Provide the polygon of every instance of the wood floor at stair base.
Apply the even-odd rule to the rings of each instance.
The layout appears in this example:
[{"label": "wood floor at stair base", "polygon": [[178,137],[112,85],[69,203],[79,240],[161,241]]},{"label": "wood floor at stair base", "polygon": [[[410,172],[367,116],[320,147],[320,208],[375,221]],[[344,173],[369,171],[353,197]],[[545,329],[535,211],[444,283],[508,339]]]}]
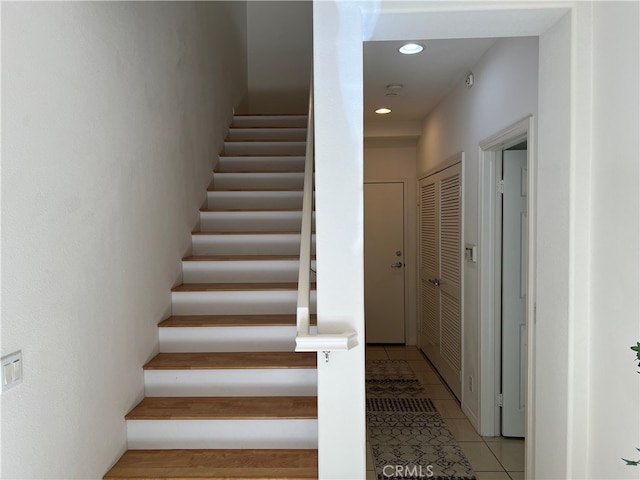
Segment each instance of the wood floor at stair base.
[{"label": "wood floor at stair base", "polygon": [[318,478],[317,457],[317,450],[277,450],[273,449],[267,450],[200,450],[129,450],[107,474],[105,479],[213,479],[265,479],[307,479]]},{"label": "wood floor at stair base", "polygon": [[317,419],[272,419],[265,420],[127,420],[127,436],[129,449],[236,449],[317,449]]},{"label": "wood floor at stair base", "polygon": [[257,397],[264,396],[268,397],[279,396],[315,396],[317,392],[317,369],[234,369],[232,370],[148,370],[144,371],[145,389],[145,396],[150,397],[212,396],[223,397],[250,396]]}]

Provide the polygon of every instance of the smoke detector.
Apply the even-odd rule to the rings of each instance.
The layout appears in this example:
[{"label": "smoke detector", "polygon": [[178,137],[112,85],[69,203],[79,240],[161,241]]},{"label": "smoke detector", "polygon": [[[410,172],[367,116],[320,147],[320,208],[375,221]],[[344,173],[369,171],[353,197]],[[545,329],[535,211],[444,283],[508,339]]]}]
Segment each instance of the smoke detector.
[{"label": "smoke detector", "polygon": [[472,72],[470,72],[466,75],[465,80],[465,84],[469,89],[473,86],[474,82],[474,76]]}]

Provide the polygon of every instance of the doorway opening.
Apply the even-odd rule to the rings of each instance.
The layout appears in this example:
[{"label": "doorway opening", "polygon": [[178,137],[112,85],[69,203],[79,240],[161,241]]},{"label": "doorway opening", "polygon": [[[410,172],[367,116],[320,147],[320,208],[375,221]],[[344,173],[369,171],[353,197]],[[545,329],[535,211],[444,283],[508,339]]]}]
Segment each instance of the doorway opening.
[{"label": "doorway opening", "polygon": [[526,438],[530,420],[526,413],[530,405],[532,376],[530,367],[532,354],[530,350],[534,310],[534,272],[533,244],[535,237],[535,177],[527,173],[535,170],[533,118],[531,115],[480,143],[480,217],[482,249],[480,254],[481,270],[480,292],[482,345],[481,352],[480,430],[482,435],[520,437]]},{"label": "doorway opening", "polygon": [[367,344],[387,344],[404,345],[406,341],[406,304],[407,300],[406,289],[406,267],[405,260],[407,248],[406,241],[406,196],[407,188],[406,181],[364,182],[364,258],[365,280],[365,338]]}]

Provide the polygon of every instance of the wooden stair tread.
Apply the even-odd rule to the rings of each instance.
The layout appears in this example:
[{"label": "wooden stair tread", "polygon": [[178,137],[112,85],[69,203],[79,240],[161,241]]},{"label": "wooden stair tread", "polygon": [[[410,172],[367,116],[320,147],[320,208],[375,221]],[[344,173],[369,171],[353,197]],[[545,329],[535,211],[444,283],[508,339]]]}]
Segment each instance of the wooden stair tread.
[{"label": "wooden stair tread", "polygon": [[192,235],[256,235],[300,235],[300,231],[234,231],[213,232],[203,231],[198,231],[196,232],[192,232]]},{"label": "wooden stair tread", "polygon": [[160,353],[144,366],[144,370],[198,370],[221,369],[263,369],[316,368],[316,354],[312,352],[182,352],[178,353]]},{"label": "wooden stair tread", "polygon": [[307,128],[308,127],[298,126],[285,127],[281,126],[269,126],[271,125],[263,126],[237,126],[231,125],[228,130],[236,130],[255,129],[253,128],[260,129],[293,129],[306,130]]},{"label": "wooden stair tread", "polygon": [[297,193],[305,191],[300,188],[292,188],[276,190],[261,190],[249,189],[249,188],[241,190],[216,190],[215,188],[211,188],[206,191],[209,192],[226,192],[249,193],[258,193],[281,192],[295,192]]},{"label": "wooden stair tread", "polygon": [[210,450],[196,449],[192,450],[128,450],[103,478],[108,479],[261,479],[318,479],[318,457],[317,450],[299,449],[256,449],[228,450],[224,449]]},{"label": "wooden stair tread", "polygon": [[145,397],[125,418],[129,420],[186,420],[261,419],[317,419],[317,397],[283,396],[281,397]]},{"label": "wooden stair tread", "polygon": [[[297,291],[299,284],[292,282],[272,282],[268,283],[199,283],[181,284],[171,290],[175,292],[192,292],[215,291]],[[315,283],[313,283],[310,288],[315,289]]]},{"label": "wooden stair tread", "polygon": [[219,175],[222,174],[303,174],[305,170],[295,169],[282,169],[280,170],[236,170],[214,171],[214,173]]},{"label": "wooden stair tread", "polygon": [[288,188],[290,189],[284,188],[281,189],[273,188],[257,189],[253,188],[253,189],[223,188],[224,189],[216,188],[208,188],[207,191],[210,192],[259,192],[263,193],[268,192],[301,192],[304,190],[297,188],[298,189],[292,188]]},{"label": "wooden stair tread", "polygon": [[[180,315],[172,316],[159,323],[159,327],[163,328],[184,327],[209,327],[250,326],[296,326],[296,315],[292,314],[272,314],[270,315]],[[311,324],[315,326],[317,317],[316,315],[311,315]]]},{"label": "wooden stair tread", "polygon": [[237,117],[284,117],[291,116],[306,117],[309,115],[306,113],[234,113],[234,118]]},{"label": "wooden stair tread", "polygon": [[224,140],[224,143],[306,143],[306,140],[302,139],[298,140],[282,139],[257,139],[259,140],[253,139],[250,140],[248,139],[232,140],[226,139],[228,140]]},{"label": "wooden stair tread", "polygon": [[303,210],[299,208],[295,209],[261,209],[251,208],[249,209],[202,209],[199,211],[204,213],[209,212],[262,212],[260,213],[267,212],[300,212]]},{"label": "wooden stair tread", "polygon": [[[195,261],[295,261],[299,260],[299,255],[220,255],[218,256],[191,256],[185,257],[181,260],[188,262]],[[313,255],[311,259],[316,259]]]},{"label": "wooden stair tread", "polygon": [[305,155],[299,153],[286,153],[270,154],[252,153],[248,153],[244,154],[240,153],[231,154],[223,153],[218,156],[221,158],[232,157],[230,158],[237,157],[262,157],[266,158],[275,157],[300,157]]}]

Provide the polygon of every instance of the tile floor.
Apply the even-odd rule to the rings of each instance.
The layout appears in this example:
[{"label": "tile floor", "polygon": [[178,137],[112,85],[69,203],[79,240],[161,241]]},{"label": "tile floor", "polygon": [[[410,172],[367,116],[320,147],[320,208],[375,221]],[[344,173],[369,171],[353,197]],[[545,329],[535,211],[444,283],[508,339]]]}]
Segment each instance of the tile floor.
[{"label": "tile floor", "polygon": [[[462,411],[458,403],[424,356],[416,347],[408,346],[367,346],[366,356],[367,360],[406,360],[414,371],[436,407],[467,457],[476,473],[478,480],[524,480],[524,440],[499,437],[480,437]],[[372,480],[376,479],[370,446],[367,442],[367,480]]]}]

